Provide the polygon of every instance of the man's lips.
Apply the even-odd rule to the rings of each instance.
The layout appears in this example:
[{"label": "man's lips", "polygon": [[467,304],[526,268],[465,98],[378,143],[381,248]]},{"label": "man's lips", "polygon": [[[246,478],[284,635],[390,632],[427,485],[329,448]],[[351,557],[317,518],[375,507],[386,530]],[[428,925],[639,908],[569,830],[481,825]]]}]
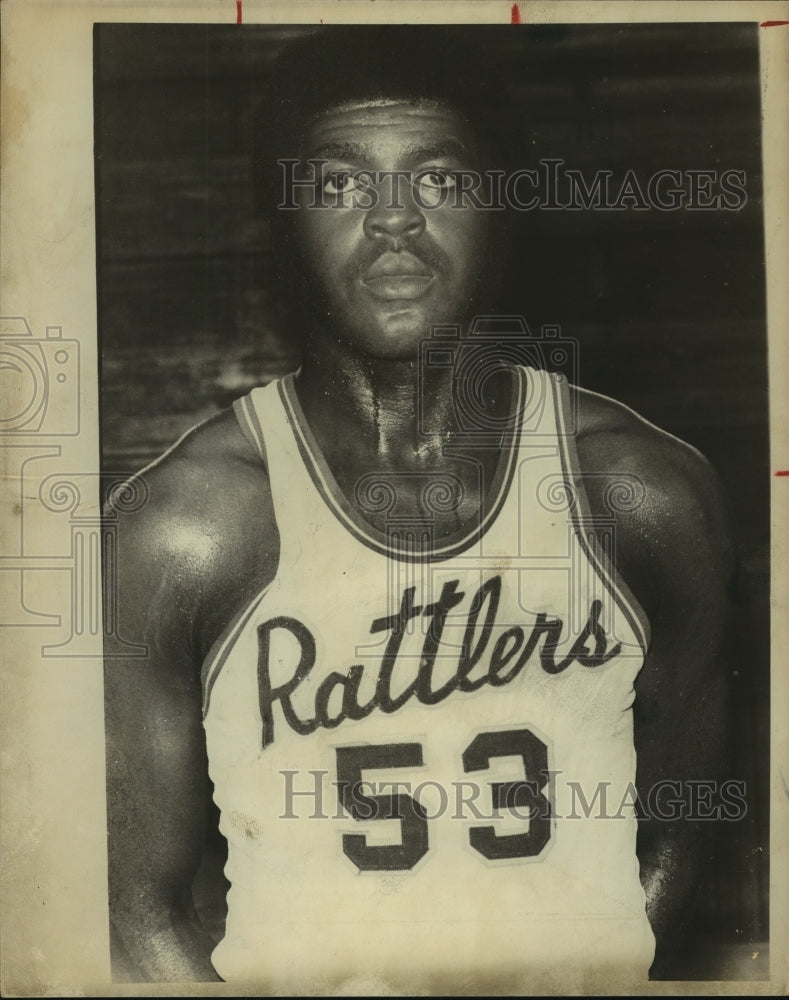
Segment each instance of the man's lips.
[{"label": "man's lips", "polygon": [[396,252],[387,251],[377,258],[367,271],[363,280],[367,282],[375,278],[394,276],[411,276],[432,277],[433,272],[416,256],[406,251]]},{"label": "man's lips", "polygon": [[407,252],[396,253],[387,251],[374,262],[364,275],[363,283],[375,297],[386,300],[401,299],[414,299],[420,297],[427,289],[434,279],[434,274],[419,258]]}]

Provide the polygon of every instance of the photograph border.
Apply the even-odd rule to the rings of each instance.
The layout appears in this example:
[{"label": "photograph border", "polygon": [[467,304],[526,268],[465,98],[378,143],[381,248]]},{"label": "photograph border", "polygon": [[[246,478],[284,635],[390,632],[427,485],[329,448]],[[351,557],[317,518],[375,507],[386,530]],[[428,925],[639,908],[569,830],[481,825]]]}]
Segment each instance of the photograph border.
[{"label": "photograph border", "polygon": [[[238,996],[232,984],[111,984],[109,972],[101,616],[89,592],[82,595],[83,629],[68,649],[51,646],[49,626],[71,614],[77,558],[91,558],[100,535],[99,420],[93,100],[93,24],[98,22],[229,23],[373,23],[548,23],[672,21],[755,21],[759,23],[763,116],[764,214],[767,272],[771,504],[771,707],[770,980],[725,982],[728,994],[778,995],[786,992],[789,975],[789,680],[783,665],[789,592],[787,521],[789,505],[789,344],[785,331],[789,309],[789,147],[789,21],[789,4],[772,2],[689,2],[523,3],[390,0],[290,4],[233,0],[151,3],[71,0],[2,0],[2,90],[0,94],[2,316],[15,319],[18,337],[29,337],[44,360],[62,351],[65,390],[29,404],[47,411],[40,433],[0,438],[3,484],[2,507],[2,762],[0,968],[3,995]],[[720,994],[718,982],[645,983],[642,995]]]}]

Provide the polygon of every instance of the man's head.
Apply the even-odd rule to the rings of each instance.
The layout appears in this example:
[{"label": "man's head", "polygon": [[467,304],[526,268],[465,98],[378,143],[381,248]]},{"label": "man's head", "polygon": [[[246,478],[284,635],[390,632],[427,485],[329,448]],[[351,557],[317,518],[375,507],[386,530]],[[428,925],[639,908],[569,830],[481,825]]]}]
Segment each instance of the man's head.
[{"label": "man's head", "polygon": [[[469,54],[475,50],[443,29],[410,29],[343,27],[300,40],[283,52],[268,113],[268,205],[295,204],[298,208],[271,212],[276,255],[284,254],[288,282],[315,328],[340,336],[365,355],[386,358],[411,358],[434,324],[463,323],[476,295],[487,286],[491,260],[489,233],[490,214],[456,197],[457,171],[481,173],[490,165],[490,145],[478,121],[488,95]],[[272,171],[272,160],[298,160],[295,166]],[[292,178],[306,183],[284,190]]]}]

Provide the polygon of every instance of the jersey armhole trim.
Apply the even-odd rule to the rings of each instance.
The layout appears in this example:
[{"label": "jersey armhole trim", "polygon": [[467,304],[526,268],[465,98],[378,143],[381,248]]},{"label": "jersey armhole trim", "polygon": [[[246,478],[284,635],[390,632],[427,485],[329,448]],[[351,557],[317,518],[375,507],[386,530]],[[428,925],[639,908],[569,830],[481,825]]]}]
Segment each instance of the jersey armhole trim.
[{"label": "jersey armhole trim", "polygon": [[240,608],[213,644],[204,661],[201,671],[201,684],[203,696],[202,703],[202,716],[205,721],[210,704],[210,699],[213,687],[240,634],[269,591],[271,584],[269,584],[248,603]]},{"label": "jersey armhole trim", "polygon": [[586,556],[632,628],[645,654],[649,648],[651,640],[651,627],[646,614],[640,604],[619,573],[593,531],[588,538],[583,529],[578,509],[584,522],[592,524],[593,520],[585,489],[575,441],[575,430],[568,431],[568,426],[573,427],[568,382],[556,383],[554,401],[559,451],[563,472],[569,484],[575,484],[578,502],[571,511],[576,536]]},{"label": "jersey armhole trim", "polygon": [[241,432],[254,451],[258,454],[266,468],[268,468],[265,440],[256,409],[249,394],[234,401],[232,405]]}]

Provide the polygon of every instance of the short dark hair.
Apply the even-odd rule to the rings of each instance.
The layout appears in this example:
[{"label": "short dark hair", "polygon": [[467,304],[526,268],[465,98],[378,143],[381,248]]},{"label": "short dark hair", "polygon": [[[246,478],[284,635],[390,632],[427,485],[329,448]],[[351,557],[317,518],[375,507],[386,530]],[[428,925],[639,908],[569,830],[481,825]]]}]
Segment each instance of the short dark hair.
[{"label": "short dark hair", "polygon": [[356,99],[432,100],[452,108],[470,128],[480,147],[492,155],[501,136],[491,125],[494,117],[490,112],[499,97],[494,60],[485,58],[484,30],[465,26],[354,25],[346,26],[323,26],[290,42],[280,51],[258,115],[255,167],[261,197],[260,206],[268,216],[278,203],[280,193],[278,159],[299,157],[308,131],[321,112]]}]

